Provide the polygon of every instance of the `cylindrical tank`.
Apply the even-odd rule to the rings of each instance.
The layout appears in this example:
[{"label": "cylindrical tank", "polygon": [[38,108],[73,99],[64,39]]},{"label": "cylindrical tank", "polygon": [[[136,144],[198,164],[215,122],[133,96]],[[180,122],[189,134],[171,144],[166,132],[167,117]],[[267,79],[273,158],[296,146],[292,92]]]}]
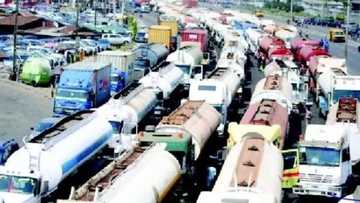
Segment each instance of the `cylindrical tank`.
[{"label": "cylindrical tank", "polygon": [[209,79],[213,79],[218,81],[225,85],[227,90],[226,91],[231,94],[228,94],[227,102],[229,102],[225,105],[230,105],[231,101],[233,100],[236,93],[239,88],[240,88],[241,82],[244,78],[244,74],[243,70],[241,74],[237,69],[229,67],[223,66],[226,64],[222,63],[218,63],[218,67],[217,68],[209,78]]},{"label": "cylindrical tank", "polygon": [[309,62],[309,70],[312,76],[315,77],[319,74],[323,72],[327,69],[333,68],[337,68],[342,70],[346,73],[347,72],[346,61],[346,60],[342,58],[338,58],[326,56],[314,56],[313,58],[312,56]]},{"label": "cylindrical tank", "polygon": [[310,60],[311,57],[318,56],[327,56],[329,55],[327,51],[324,49],[320,47],[307,46],[303,46],[298,52],[298,58],[301,62],[306,63]]},{"label": "cylindrical tank", "polygon": [[264,125],[268,126],[279,125],[281,130],[280,141],[280,148],[282,148],[287,134],[288,124],[288,113],[287,108],[285,108],[273,100],[262,100],[261,102],[250,104],[246,112],[242,118],[239,124],[260,125]]},{"label": "cylindrical tank", "polygon": [[274,59],[292,60],[293,60],[293,55],[291,51],[284,46],[275,46],[271,48],[270,47],[268,54],[269,52],[269,58]]},{"label": "cylindrical tank", "polygon": [[325,97],[327,97],[332,90],[335,76],[344,76],[347,74],[340,69],[334,68],[330,68],[332,69],[326,69],[319,75],[317,79],[317,84],[320,86],[317,88],[321,89],[321,90]]},{"label": "cylindrical tank", "polygon": [[168,98],[175,88],[179,85],[182,80],[184,74],[182,70],[177,67],[172,63],[169,63],[166,67],[162,68],[157,72],[151,72],[140,80],[139,82],[145,86],[146,87],[159,88],[163,93],[164,98]]},{"label": "cylindrical tank", "polygon": [[290,42],[291,50],[292,50],[294,54],[295,53],[301,48],[305,46],[319,46],[320,44],[320,40],[309,39],[301,38],[296,38],[290,41],[292,42]]},{"label": "cylindrical tank", "polygon": [[152,44],[144,45],[140,46],[135,50],[136,58],[145,58],[150,61],[149,62],[150,67],[152,67],[165,60],[169,53],[169,51],[163,44],[151,43]]},{"label": "cylindrical tank", "polygon": [[259,42],[260,49],[268,56],[269,53],[268,52],[270,49],[271,48],[275,46],[285,46],[285,42],[282,40],[281,39],[270,36],[266,36],[262,38],[261,38]]},{"label": "cylindrical tank", "polygon": [[[180,177],[181,173],[181,168],[176,158],[171,154],[163,149],[160,149],[156,147],[146,152],[132,165],[122,174],[118,177],[117,177],[109,188],[101,193],[97,202],[108,203],[126,202],[127,203],[154,203],[161,202]],[[159,175],[154,175],[155,173]]]},{"label": "cylindrical tank", "polygon": [[289,114],[292,108],[292,87],[290,83],[287,79],[288,78],[277,75],[270,75],[262,79],[257,83],[250,102],[252,104],[259,102],[264,99],[271,99],[276,100],[279,104],[288,109]]},{"label": "cylindrical tank", "polygon": [[203,57],[203,53],[199,47],[197,46],[184,46],[186,47],[182,47],[177,50],[169,55],[166,60],[167,62],[171,62],[175,64],[177,66],[189,66],[191,67],[195,65],[199,65],[200,64]]},{"label": "cylindrical tank", "polygon": [[282,28],[280,29],[275,32],[275,36],[285,41],[287,45],[288,48],[292,47],[291,46],[290,42],[296,37],[297,33],[297,29],[295,27],[295,30],[287,28]]},{"label": "cylindrical tank", "polygon": [[[27,143],[26,146],[21,148],[12,155],[10,156],[5,165],[6,169],[16,171],[22,171],[29,175],[30,167],[30,155],[39,157],[38,168],[42,183],[48,181],[49,192],[56,189],[59,183],[70,174],[76,170],[80,166],[106,145],[112,136],[112,126],[107,120],[102,117],[97,115],[97,113],[93,113],[93,114],[81,121],[75,125],[71,125],[71,122],[66,130],[62,132],[58,131],[51,132],[52,136],[56,136],[59,140],[54,140],[50,137],[48,142],[44,139],[43,143]],[[16,176],[27,176],[20,173]]]},{"label": "cylindrical tank", "polygon": [[[249,133],[244,136],[240,143],[236,144],[231,150],[226,159],[212,191],[216,193],[227,192],[232,192],[242,191],[251,193],[268,194],[275,196],[277,203],[281,202],[281,181],[283,170],[283,159],[280,150],[271,143],[264,139],[262,134],[255,133]],[[271,202],[270,200],[265,202]]]},{"label": "cylindrical tank", "polygon": [[195,150],[195,159],[197,159],[200,154],[202,149],[209,138],[216,130],[220,122],[221,115],[213,107],[206,103],[202,101],[188,101],[178,108],[168,116],[163,118],[159,124],[156,128],[156,132],[173,133],[184,133],[189,134],[192,138]]},{"label": "cylindrical tank", "polygon": [[111,98],[105,105],[101,106],[98,110],[100,114],[110,121],[119,123],[123,121],[134,127],[138,124],[155,105],[157,100],[156,96],[156,92],[151,88],[146,88],[143,86],[139,86],[128,95],[125,97],[121,97],[117,99]]}]

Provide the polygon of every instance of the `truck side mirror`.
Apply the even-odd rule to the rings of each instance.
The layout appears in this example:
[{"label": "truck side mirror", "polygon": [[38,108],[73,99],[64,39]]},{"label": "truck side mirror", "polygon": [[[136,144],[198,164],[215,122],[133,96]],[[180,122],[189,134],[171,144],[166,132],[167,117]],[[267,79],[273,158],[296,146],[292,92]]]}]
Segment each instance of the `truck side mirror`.
[{"label": "truck side mirror", "polygon": [[30,127],[30,130],[33,131],[34,129],[34,127]]},{"label": "truck side mirror", "polygon": [[[41,189],[41,194],[46,194],[48,192],[49,188],[49,181],[44,181]],[[40,179],[39,182],[41,182]]]}]

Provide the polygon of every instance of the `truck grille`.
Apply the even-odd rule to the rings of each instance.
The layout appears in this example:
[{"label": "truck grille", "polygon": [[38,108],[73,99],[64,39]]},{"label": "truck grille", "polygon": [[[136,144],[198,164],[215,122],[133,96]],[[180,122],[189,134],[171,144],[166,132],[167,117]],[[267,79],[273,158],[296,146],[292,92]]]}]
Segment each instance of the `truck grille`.
[{"label": "truck grille", "polygon": [[333,177],[330,175],[325,175],[327,176],[315,174],[306,174],[305,176],[305,174],[301,177],[300,181],[312,182],[323,183],[332,183],[333,181]]}]

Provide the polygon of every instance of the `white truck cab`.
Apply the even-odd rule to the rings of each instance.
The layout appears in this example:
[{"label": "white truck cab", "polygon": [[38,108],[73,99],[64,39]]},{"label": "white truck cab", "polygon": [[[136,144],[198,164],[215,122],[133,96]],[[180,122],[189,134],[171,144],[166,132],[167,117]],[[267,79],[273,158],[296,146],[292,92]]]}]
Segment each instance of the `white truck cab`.
[{"label": "white truck cab", "polygon": [[293,193],[301,195],[314,195],[339,198],[343,195],[343,191],[352,173],[352,167],[350,159],[349,140],[347,134],[347,130],[334,125],[308,125],[305,134],[304,140],[300,141],[299,146],[300,159],[299,168],[299,184],[293,188]]},{"label": "white truck cab", "polygon": [[41,183],[41,179],[39,174],[35,172],[33,173],[28,172],[19,170],[12,170],[1,166],[0,171],[0,197],[2,201],[6,203],[10,202],[25,203],[36,203],[41,202],[42,197],[48,193],[48,187],[47,183]]},{"label": "white truck cab", "polygon": [[207,80],[195,81],[191,82],[189,92],[189,100],[193,101],[193,100],[197,101],[198,100],[204,100],[209,104],[215,108],[222,116],[221,123],[218,128],[218,132],[222,134],[223,134],[226,121],[227,121],[227,103],[224,101],[227,101],[230,96],[231,99],[231,96],[227,90],[226,85],[220,81],[219,81],[212,79],[205,79]]}]

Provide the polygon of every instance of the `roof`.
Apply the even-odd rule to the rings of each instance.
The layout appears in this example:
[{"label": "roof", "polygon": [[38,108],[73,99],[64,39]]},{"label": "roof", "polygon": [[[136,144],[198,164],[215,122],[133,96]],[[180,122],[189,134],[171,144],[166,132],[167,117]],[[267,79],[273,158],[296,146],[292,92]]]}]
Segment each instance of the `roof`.
[{"label": "roof", "polygon": [[[20,13],[18,16],[17,22],[18,26],[21,26],[43,19],[38,17],[37,16],[24,14],[25,13]],[[1,18],[0,22],[0,26],[13,26],[15,23],[15,14],[14,14]]]},{"label": "roof", "polygon": [[154,25],[150,27],[150,29],[165,30],[170,30],[171,32],[171,28],[169,26],[159,25]]},{"label": "roof", "polygon": [[317,125],[313,124],[307,126],[305,134],[305,142],[328,142],[329,144],[334,143],[340,143],[346,132],[346,129],[342,128],[339,128],[339,126],[333,125]]},{"label": "roof", "polygon": [[80,62],[74,63],[64,67],[65,70],[70,70],[68,69],[75,70],[99,70],[101,69],[105,66],[110,65],[110,63],[104,63],[94,62],[86,61],[82,61]]}]

